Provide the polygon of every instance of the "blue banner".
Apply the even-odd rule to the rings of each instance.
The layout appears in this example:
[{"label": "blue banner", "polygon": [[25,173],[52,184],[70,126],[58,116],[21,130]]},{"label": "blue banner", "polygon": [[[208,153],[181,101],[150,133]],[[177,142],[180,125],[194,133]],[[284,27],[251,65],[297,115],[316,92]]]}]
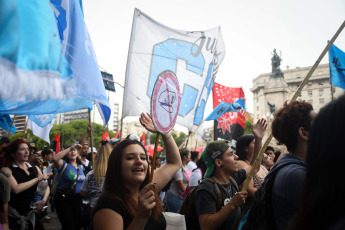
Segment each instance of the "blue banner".
[{"label": "blue banner", "polygon": [[237,110],[241,109],[246,110],[245,106],[245,102],[243,98],[241,98],[239,99],[233,103],[231,103],[221,102],[212,112],[205,120],[207,121],[210,120],[215,120],[221,117],[224,113],[229,112],[240,112]]},{"label": "blue banner", "polygon": [[343,89],[345,89],[345,53],[337,47],[333,44],[329,50],[329,56],[330,76],[330,83],[334,86],[339,87]]},{"label": "blue banner", "polygon": [[0,91],[0,113],[7,114],[29,115],[61,113],[86,108],[93,109],[92,101],[83,99],[78,94],[77,86],[79,83],[73,74],[72,70],[61,49],[61,43],[55,17],[48,1],[36,0],[13,0],[11,1],[0,1],[0,80],[2,88]]},{"label": "blue banner", "polygon": [[[11,133],[14,134],[16,132],[16,128],[14,124],[11,123],[13,123],[13,121],[11,117],[7,114],[0,114],[0,127],[5,130],[9,132],[11,130]],[[12,128],[11,128],[11,124],[12,126]]]},{"label": "blue banner", "polygon": [[79,97],[94,101],[98,107],[105,126],[110,118],[111,111],[109,102],[107,98],[106,93],[101,74],[97,61],[96,55],[86,26],[84,20],[81,1],[73,0],[51,0],[51,6],[55,14],[58,26],[63,52],[70,65],[77,82],[76,87],[76,92]]}]

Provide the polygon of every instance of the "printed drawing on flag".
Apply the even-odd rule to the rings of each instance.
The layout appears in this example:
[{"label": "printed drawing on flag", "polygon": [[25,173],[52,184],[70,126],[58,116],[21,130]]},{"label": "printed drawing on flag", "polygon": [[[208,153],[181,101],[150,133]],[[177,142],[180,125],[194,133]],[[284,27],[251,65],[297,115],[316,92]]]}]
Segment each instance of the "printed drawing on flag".
[{"label": "printed drawing on flag", "polygon": [[[237,138],[243,134],[245,125],[245,110],[239,109],[239,112],[230,112],[224,113],[221,117],[214,121],[214,139],[216,140],[220,139],[231,140],[237,140]],[[233,103],[241,99],[245,98],[244,92],[242,88],[231,87],[227,87],[217,83],[215,83],[213,89],[213,107],[215,108],[221,103]]]},{"label": "printed drawing on flag", "polygon": [[213,86],[214,80],[225,54],[225,48],[220,28],[216,28],[204,31],[191,32],[173,29],[159,23],[154,20],[136,8],[134,14],[131,38],[127,64],[122,117],[131,116],[139,116],[142,111],[147,111],[150,107],[150,99],[156,79],[161,72],[165,70],[170,70],[175,73],[180,84],[181,98],[181,103],[176,123],[186,127],[190,130],[194,129],[202,122],[207,101]]},{"label": "printed drawing on flag", "polygon": [[345,89],[345,53],[333,44],[329,50],[329,56],[330,76],[330,84]]}]

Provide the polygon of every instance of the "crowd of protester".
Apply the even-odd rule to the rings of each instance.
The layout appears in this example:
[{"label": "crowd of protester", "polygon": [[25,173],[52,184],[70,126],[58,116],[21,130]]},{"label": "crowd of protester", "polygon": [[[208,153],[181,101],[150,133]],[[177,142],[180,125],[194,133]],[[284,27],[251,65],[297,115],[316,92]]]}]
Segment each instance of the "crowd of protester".
[{"label": "crowd of protester", "polygon": [[[272,123],[272,134],[282,148],[267,146],[260,163],[256,169],[246,191],[242,191],[242,187],[259,153],[267,125],[265,119],[261,119],[252,127],[253,134],[239,136],[235,147],[225,140],[219,140],[208,143],[203,152],[191,151],[185,148],[179,150],[170,132],[161,134],[166,154],[166,159],[156,158],[154,166],[150,165],[149,155],[137,135],[129,135],[123,140],[113,138],[108,141],[103,141],[95,153],[93,161],[87,139],[91,126],[87,130],[78,143],[68,147],[56,154],[48,148],[43,149],[40,156],[36,155],[37,146],[22,139],[10,140],[6,137],[0,137],[0,224],[0,229],[44,229],[43,220],[50,221],[46,209],[48,204],[57,213],[62,229],[102,229],[166,229],[167,223],[165,212],[179,213],[187,201],[192,204],[190,209],[196,218],[192,229],[262,229],[256,222],[260,218],[268,227],[263,229],[293,230],[298,229],[345,229],[345,223],[342,175],[340,171],[342,167],[343,149],[341,145],[343,137],[345,105],[345,95],[326,105],[317,115],[310,104],[302,100],[287,102],[275,114]],[[157,133],[150,116],[144,113],[138,118],[147,131]],[[260,197],[258,193],[264,191],[271,194],[265,198],[265,212],[258,214],[256,207]],[[154,176],[150,182],[150,167],[155,167]]]}]

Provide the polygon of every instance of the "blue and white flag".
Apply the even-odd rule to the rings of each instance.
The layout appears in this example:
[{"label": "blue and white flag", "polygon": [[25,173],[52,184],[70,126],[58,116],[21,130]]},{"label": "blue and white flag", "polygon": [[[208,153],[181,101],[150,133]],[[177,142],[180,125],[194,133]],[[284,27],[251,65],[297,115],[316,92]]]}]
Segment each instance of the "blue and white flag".
[{"label": "blue and white flag", "polygon": [[[11,117],[9,116],[11,115],[5,114],[0,114],[0,127],[5,130],[9,132],[11,129],[11,133],[14,134],[16,132],[16,128]],[[11,127],[12,124],[12,129]]]},{"label": "blue and white flag", "polygon": [[39,115],[30,115],[29,114],[28,119],[33,122],[40,127],[44,127],[50,123],[51,123],[51,122],[55,116],[55,114],[43,114]]},{"label": "blue and white flag", "polygon": [[52,122],[43,127],[38,126],[38,125],[29,119],[28,118],[27,124],[27,128],[32,130],[33,134],[38,137],[47,142],[50,144],[50,140],[49,135],[50,131],[53,126]]},{"label": "blue and white flag", "polygon": [[333,44],[329,50],[329,56],[330,76],[330,83],[334,86],[341,87],[339,88],[345,89],[345,53],[337,47]]},{"label": "blue and white flag", "polygon": [[77,83],[76,86],[76,90],[77,96],[96,102],[97,106],[105,126],[110,118],[111,111],[109,102],[107,98],[106,93],[101,74],[94,49],[84,20],[82,6],[82,1],[74,0],[51,0],[51,6],[55,14],[59,31],[59,36],[61,40],[63,52],[70,65]]},{"label": "blue and white flag", "polygon": [[0,97],[0,113],[24,115],[50,114],[61,113],[86,108],[92,109],[92,101],[86,100],[79,96],[76,85],[80,83],[76,80],[68,63],[62,52],[60,39],[55,17],[48,1],[36,0],[14,0],[12,1],[0,1],[0,80],[1,84]]},{"label": "blue and white flag", "polygon": [[233,103],[221,102],[212,112],[205,120],[207,121],[211,120],[215,120],[221,117],[224,113],[229,112],[239,112],[239,109],[246,110],[244,98],[241,98],[239,99]]},{"label": "blue and white flag", "polygon": [[220,27],[204,31],[195,31],[191,32],[173,29],[159,23],[148,16],[139,10],[135,8],[126,73],[124,92],[123,109],[122,117],[131,116],[139,116],[141,112],[145,111],[149,112],[151,95],[157,78],[160,73],[166,70],[171,70],[177,77],[180,85],[181,99],[180,107],[176,123],[193,130],[200,125],[203,119],[206,103],[213,86],[219,66],[224,58],[225,52],[225,48]]}]

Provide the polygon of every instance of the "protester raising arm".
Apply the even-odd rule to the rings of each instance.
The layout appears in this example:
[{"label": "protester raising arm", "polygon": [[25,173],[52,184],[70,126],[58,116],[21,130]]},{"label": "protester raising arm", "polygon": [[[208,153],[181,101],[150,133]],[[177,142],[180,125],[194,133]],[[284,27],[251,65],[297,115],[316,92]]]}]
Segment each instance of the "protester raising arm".
[{"label": "protester raising arm", "polygon": [[[263,119],[259,119],[257,123],[253,126],[253,132],[255,141],[254,146],[254,153],[250,162],[250,166],[244,168],[246,171],[247,175],[248,175],[257,157],[260,152],[262,145],[262,140],[264,136],[266,128],[267,128],[266,120],[262,118]],[[255,173],[257,173],[259,169],[260,165],[259,163],[258,166],[255,170]],[[261,162],[261,159],[260,160]]]},{"label": "protester raising arm", "polygon": [[[166,163],[156,170],[153,177],[153,181],[157,183],[156,186],[156,191],[159,192],[169,181],[173,177],[180,167],[181,167],[182,163],[180,155],[179,150],[172,136],[172,132],[167,132],[169,133],[161,134],[163,139],[166,150]],[[157,131],[153,124],[152,120],[150,115],[142,113],[140,117],[140,123],[149,131],[153,133],[157,133]]]},{"label": "protester raising arm", "polygon": [[60,169],[62,167],[63,163],[62,157],[63,159],[71,150],[72,149],[80,149],[81,147],[81,145],[80,144],[76,144],[74,145],[69,147],[65,149],[57,154],[56,153],[53,157],[53,161],[55,168]]},{"label": "protester raising arm", "polygon": [[[102,194],[98,200],[94,210],[93,219],[93,228],[98,230],[121,230],[125,229],[130,230],[132,229],[139,230],[150,227],[150,229],[166,229],[166,222],[162,213],[163,209],[157,193],[165,186],[181,166],[181,161],[179,151],[170,133],[162,134],[167,153],[167,163],[163,166],[155,171],[153,178],[153,182],[149,182],[150,170],[149,172],[148,156],[144,146],[137,140],[126,139],[118,144],[111,153],[105,178]],[[154,127],[150,116],[142,113],[140,117],[141,124],[150,132],[156,133],[157,131]]]}]

